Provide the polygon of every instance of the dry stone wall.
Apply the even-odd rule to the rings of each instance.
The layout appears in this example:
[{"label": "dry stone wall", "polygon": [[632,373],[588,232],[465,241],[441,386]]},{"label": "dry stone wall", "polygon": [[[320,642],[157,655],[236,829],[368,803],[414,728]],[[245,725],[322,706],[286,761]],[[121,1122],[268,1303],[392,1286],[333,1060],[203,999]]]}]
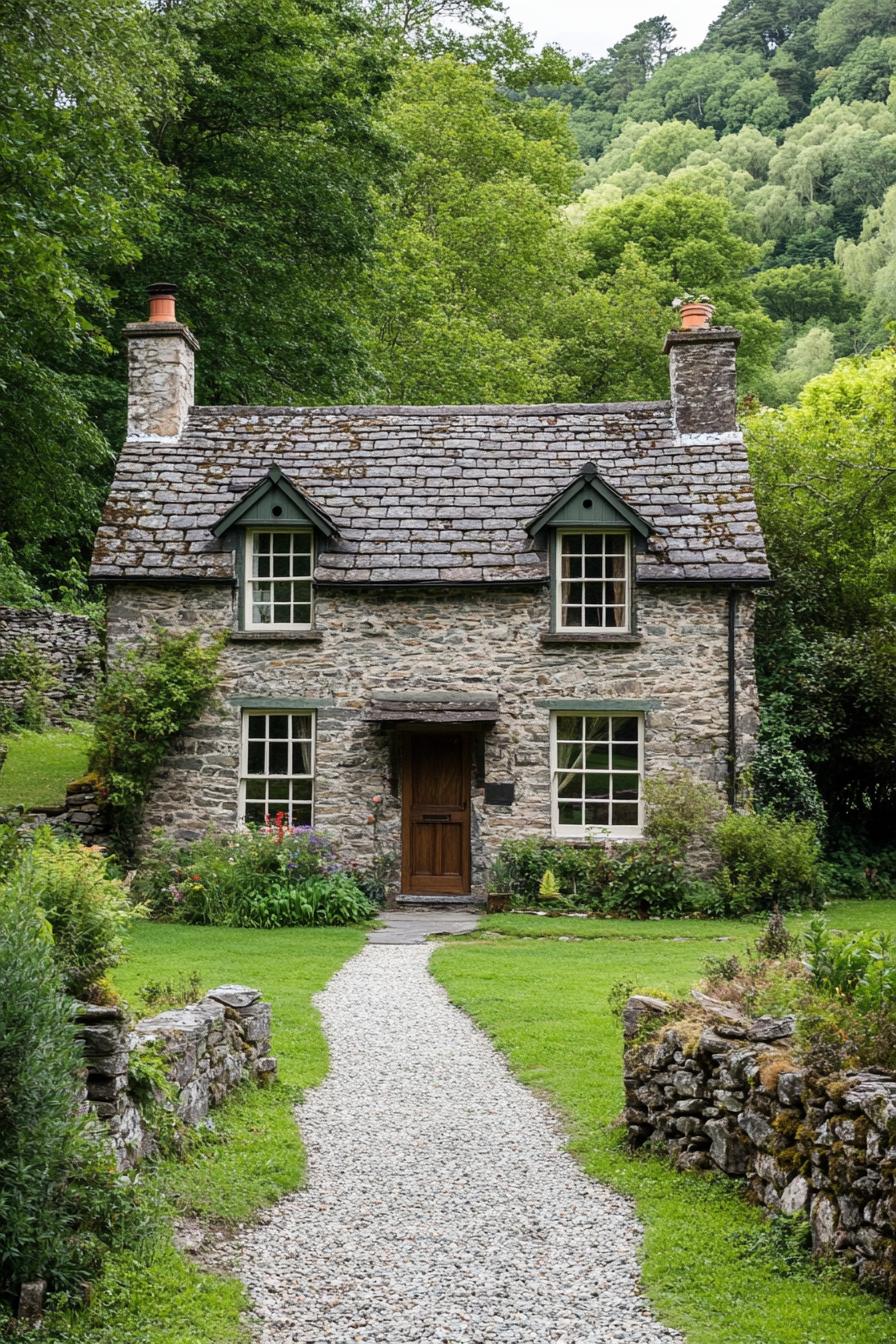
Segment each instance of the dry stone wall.
[{"label": "dry stone wall", "polygon": [[160,1095],[154,1098],[159,1105],[173,1110],[184,1125],[199,1126],[213,1107],[246,1078],[266,1082],[275,1074],[276,1062],[270,1053],[271,1009],[256,989],[239,985],[223,985],[211,991],[198,1003],[143,1019],[130,1030],[122,1008],[79,1004],[77,1026],[85,1061],[85,1102],[107,1129],[119,1168],[128,1169],[156,1150],[157,1135],[129,1074],[134,1053],[155,1046],[164,1061],[166,1074],[175,1089],[174,1101]]},{"label": "dry stone wall", "polygon": [[[0,607],[0,656],[11,653],[22,643],[33,646],[46,661],[57,679],[57,684],[47,693],[51,718],[58,719],[63,713],[80,718],[89,718],[93,711],[100,666],[100,646],[95,629],[87,617],[44,609],[28,610]],[[0,702],[19,712],[27,687],[23,683],[0,682]]]},{"label": "dry stone wall", "polygon": [[794,1018],[745,1020],[724,1005],[681,1018],[663,1001],[635,995],[624,1011],[626,1123],[634,1147],[650,1144],[671,1154],[680,1168],[714,1170],[743,1180],[752,1199],[774,1213],[808,1216],[814,1252],[843,1260],[864,1282],[896,1301],[896,1075],[875,1070],[819,1077],[793,1061]]},{"label": "dry stone wall", "polygon": [[[498,722],[479,737],[472,796],[473,889],[482,892],[487,868],[502,840],[509,836],[550,834],[550,703],[559,699],[649,701],[645,727],[645,773],[685,769],[724,790],[727,770],[727,593],[711,589],[642,587],[637,593],[637,640],[629,645],[546,644],[549,596],[545,586],[521,590],[318,590],[316,602],[317,641],[243,638],[235,631],[234,590],[223,585],[114,585],[109,592],[108,627],[110,660],[159,624],[173,631],[235,632],[222,656],[219,700],[181,740],[162,768],[145,813],[146,835],[156,827],[185,840],[212,826],[233,827],[237,819],[241,697],[306,698],[317,716],[315,822],[362,862],[372,856],[373,834],[366,821],[371,794],[383,793],[382,843],[397,850],[400,842],[400,747],[396,734],[364,720],[364,713],[375,692],[402,690],[498,694]],[[753,598],[741,594],[737,632],[738,756],[744,763],[751,754],[758,714],[752,652]],[[485,783],[513,783],[513,803],[485,803]]]}]

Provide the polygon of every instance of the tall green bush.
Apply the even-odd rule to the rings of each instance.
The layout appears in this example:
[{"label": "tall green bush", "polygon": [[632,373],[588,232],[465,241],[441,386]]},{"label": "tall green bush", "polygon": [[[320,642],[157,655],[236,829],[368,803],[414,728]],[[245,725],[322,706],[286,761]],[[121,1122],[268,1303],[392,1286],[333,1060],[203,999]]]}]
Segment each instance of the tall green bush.
[{"label": "tall green bush", "polygon": [[172,635],[160,630],[120,657],[98,697],[91,768],[98,776],[114,833],[123,851],[132,852],[148,789],[176,737],[195,721],[209,702],[217,682],[218,660],[226,635],[204,645],[197,634]]},{"label": "tall green bush", "polygon": [[121,1183],[111,1157],[78,1109],[80,1086],[77,1071],[82,1061],[75,1037],[71,1001],[65,996],[49,938],[38,912],[25,900],[0,888],[0,1202],[0,1303],[13,1306],[21,1283],[43,1278],[52,1290],[74,1290],[94,1275],[106,1250],[139,1232],[132,1218],[130,1191]]},{"label": "tall green bush", "polygon": [[7,885],[9,897],[30,905],[41,913],[52,941],[52,954],[61,975],[65,991],[77,998],[102,1000],[106,996],[105,973],[119,961],[123,948],[123,936],[133,912],[122,883],[110,876],[105,856],[72,840],[56,838],[48,828],[41,828],[10,874]]},{"label": "tall green bush", "polygon": [[809,821],[798,821],[792,818],[778,818],[769,813],[751,812],[729,812],[715,829],[713,841],[721,865],[713,880],[720,904],[720,913],[738,915],[761,909],[800,909],[818,904],[821,898],[822,880],[821,851],[815,826]]}]

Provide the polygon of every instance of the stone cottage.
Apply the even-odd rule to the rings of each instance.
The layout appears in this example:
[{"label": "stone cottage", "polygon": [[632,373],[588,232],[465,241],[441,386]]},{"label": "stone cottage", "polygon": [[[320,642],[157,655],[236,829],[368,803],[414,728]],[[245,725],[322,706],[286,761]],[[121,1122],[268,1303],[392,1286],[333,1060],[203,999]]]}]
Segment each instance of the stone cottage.
[{"label": "stone cottage", "polygon": [[[128,325],[129,430],[96,542],[91,576],[106,585],[111,654],[161,625],[174,631],[228,632],[219,702],[172,752],[148,804],[145,825],[182,837],[285,813],[291,823],[322,828],[362,861],[377,843],[400,859],[401,894],[417,897],[482,895],[490,860],[504,838],[536,834],[574,841],[640,836],[646,776],[686,768],[732,798],[753,742],[757,714],[752,633],[755,590],[769,578],[735,403],[736,330],[710,327],[669,333],[670,401],[595,405],[275,407],[193,406],[194,335],[175,316],[173,286],[153,286],[149,322]],[[371,799],[379,794],[378,823],[370,826]]]}]

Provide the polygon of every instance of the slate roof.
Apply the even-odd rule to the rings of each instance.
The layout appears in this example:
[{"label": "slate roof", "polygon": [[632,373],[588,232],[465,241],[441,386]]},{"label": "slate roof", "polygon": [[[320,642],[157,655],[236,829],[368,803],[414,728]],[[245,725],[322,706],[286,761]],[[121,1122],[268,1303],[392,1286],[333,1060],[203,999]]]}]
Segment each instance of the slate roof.
[{"label": "slate roof", "polygon": [[532,540],[525,525],[592,460],[612,488],[651,525],[653,532],[637,561],[638,580],[764,582],[769,576],[743,444],[735,435],[684,444],[676,441],[669,402],[594,405],[292,408],[194,407],[179,442],[131,441],[123,449],[95,544],[92,577],[107,580],[232,580],[233,553],[211,533],[218,520],[275,464],[338,528],[339,536],[322,544],[315,576],[319,582],[454,583],[543,581],[548,575],[544,536]]}]

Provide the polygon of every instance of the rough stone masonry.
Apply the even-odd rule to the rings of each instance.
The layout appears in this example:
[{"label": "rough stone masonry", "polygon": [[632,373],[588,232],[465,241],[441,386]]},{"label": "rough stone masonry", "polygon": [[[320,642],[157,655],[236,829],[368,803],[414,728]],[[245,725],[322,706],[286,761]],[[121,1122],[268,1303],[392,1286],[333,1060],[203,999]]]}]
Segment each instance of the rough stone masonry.
[{"label": "rough stone masonry", "polygon": [[632,1146],[652,1145],[670,1154],[681,1169],[720,1171],[744,1181],[750,1197],[773,1213],[808,1216],[814,1252],[843,1260],[867,1284],[896,1301],[896,1075],[879,1070],[859,1071],[820,1077],[793,1061],[794,1018],[743,1018],[730,1006],[701,1001],[705,1007],[689,1009],[687,1015],[658,999],[634,995],[624,1011],[626,1122]]},{"label": "rough stone masonry", "polygon": [[130,1168],[155,1151],[157,1136],[132,1076],[131,1066],[135,1053],[154,1047],[161,1055],[168,1080],[176,1090],[173,1101],[158,1095],[158,1104],[171,1108],[183,1124],[196,1127],[239,1083],[251,1078],[263,1083],[274,1077],[276,1062],[270,1054],[271,1009],[258,990],[243,985],[224,985],[212,990],[199,1002],[142,1020],[129,1029],[124,1011],[116,1006],[80,1004],[76,1015],[78,1034],[85,1060],[85,1101],[106,1128],[120,1169]]}]

